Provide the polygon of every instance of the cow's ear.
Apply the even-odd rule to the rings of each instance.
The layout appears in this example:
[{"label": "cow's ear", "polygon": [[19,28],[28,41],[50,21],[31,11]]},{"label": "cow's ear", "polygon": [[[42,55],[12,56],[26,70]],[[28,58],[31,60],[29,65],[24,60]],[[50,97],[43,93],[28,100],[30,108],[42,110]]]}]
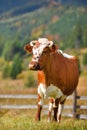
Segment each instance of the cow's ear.
[{"label": "cow's ear", "polygon": [[58,50],[58,46],[54,44],[50,47],[51,52],[56,52]]},{"label": "cow's ear", "polygon": [[24,46],[24,50],[30,53],[32,53],[32,49],[33,47],[29,44],[28,44]]}]

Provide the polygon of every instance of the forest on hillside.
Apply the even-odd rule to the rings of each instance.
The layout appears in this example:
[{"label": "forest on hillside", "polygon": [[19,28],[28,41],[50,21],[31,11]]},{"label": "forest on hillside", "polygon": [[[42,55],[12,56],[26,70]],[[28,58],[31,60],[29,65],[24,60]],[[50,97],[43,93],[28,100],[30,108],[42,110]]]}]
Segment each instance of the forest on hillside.
[{"label": "forest on hillside", "polygon": [[[38,39],[38,37],[46,37],[49,39],[53,40],[60,48],[64,50],[68,48],[82,48],[87,47],[87,17],[86,12],[87,14],[87,8],[81,7],[74,7],[62,6],[58,8],[54,7],[50,8],[42,8],[37,11],[37,13],[35,12],[29,13],[22,16],[12,18],[12,19],[5,20],[0,22],[0,56],[4,57],[7,60],[12,60],[14,56],[16,53],[20,53],[21,56],[23,56],[25,52],[24,52],[23,48],[26,43],[33,39]],[[39,19],[38,21],[38,17],[39,15]]]},{"label": "forest on hillside", "polygon": [[[56,3],[60,1],[49,0],[49,2],[42,0],[36,4],[35,5],[35,0],[32,1],[34,2],[27,3],[28,1],[26,0],[25,3],[26,7],[25,5],[23,9],[23,4],[23,0],[21,4],[17,3],[10,3],[10,4],[6,10],[6,11],[2,13],[2,9],[1,7],[0,14],[0,62],[1,70],[3,70],[3,77],[8,77],[9,75],[13,78],[16,78],[16,76],[18,74],[12,75],[14,69],[17,69],[13,67],[17,64],[19,64],[17,67],[21,68],[19,69],[18,69],[14,72],[21,73],[21,72],[24,68],[23,60],[29,57],[24,50],[24,45],[31,41],[32,40],[38,39],[40,37],[45,37],[57,44],[59,48],[65,51],[70,51],[74,50],[74,51],[82,49],[87,48],[87,8],[86,4],[81,5],[81,0],[79,4],[78,4],[74,1],[73,0],[74,4],[68,4],[62,0],[61,2],[62,4]],[[84,58],[83,62],[86,66],[86,58]],[[18,6],[18,10],[16,10],[16,6]],[[85,54],[84,53],[84,57],[86,57],[87,55]],[[7,70],[7,75],[4,75]],[[14,9],[11,9],[13,6],[14,5]],[[27,12],[24,11],[24,8],[25,8]],[[18,62],[19,60],[19,63],[15,63]],[[3,1],[2,4],[3,6]],[[26,9],[28,8],[29,10]]]}]

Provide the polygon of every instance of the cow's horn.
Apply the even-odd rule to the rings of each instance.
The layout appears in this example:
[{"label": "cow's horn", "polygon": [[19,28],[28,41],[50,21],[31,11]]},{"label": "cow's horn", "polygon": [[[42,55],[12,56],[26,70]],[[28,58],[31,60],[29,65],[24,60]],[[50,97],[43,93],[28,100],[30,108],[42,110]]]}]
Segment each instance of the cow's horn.
[{"label": "cow's horn", "polygon": [[53,44],[53,41],[49,41],[49,46],[50,48]]},{"label": "cow's horn", "polygon": [[37,41],[31,41],[30,44],[32,46],[34,46]]}]

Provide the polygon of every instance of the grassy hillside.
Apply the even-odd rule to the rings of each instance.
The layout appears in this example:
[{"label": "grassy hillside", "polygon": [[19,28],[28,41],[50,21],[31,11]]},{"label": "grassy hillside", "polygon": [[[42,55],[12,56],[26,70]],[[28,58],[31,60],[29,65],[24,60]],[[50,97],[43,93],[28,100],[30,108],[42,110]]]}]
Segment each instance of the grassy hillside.
[{"label": "grassy hillside", "polygon": [[[38,31],[38,33],[40,32],[39,31],[42,31],[41,34],[40,34],[37,34],[42,36],[42,35],[47,33],[48,34],[59,34],[60,36],[69,34],[75,27],[79,20],[81,24],[82,25],[86,24],[87,17],[86,12],[87,12],[86,8],[80,7],[71,7],[71,8],[66,6],[62,6],[59,8],[55,7],[51,8],[50,7],[48,8],[44,7],[38,10],[36,11],[38,12],[33,11],[35,12],[28,13],[24,15],[21,15],[17,17],[10,18],[5,20],[1,20],[0,23],[0,36],[5,36],[5,38],[12,38],[18,36],[19,36],[20,40],[23,40],[25,37],[30,36],[30,37],[36,33]],[[36,37],[38,37],[37,35]]]},{"label": "grassy hillside", "polygon": [[[26,43],[32,39],[36,39],[39,37],[47,37],[52,40],[59,44],[60,48],[64,49],[69,48],[75,48],[76,40],[77,42],[80,38],[80,43],[81,43],[80,47],[87,47],[87,33],[86,29],[87,25],[87,8],[84,6],[80,6],[78,5],[77,7],[76,1],[73,1],[75,3],[71,5],[69,4],[73,2],[70,0],[70,2],[62,0],[59,2],[62,4],[58,4],[59,1],[57,0],[58,1],[48,0],[50,1],[43,0],[36,2],[33,0],[32,2],[26,0],[24,5],[24,0],[21,1],[21,5],[20,3],[19,5],[20,1],[15,2],[15,3],[9,0],[9,5],[7,5],[8,9],[6,8],[7,11],[0,15],[0,56],[4,56],[6,59],[10,59],[5,57],[7,57],[7,53],[9,53],[11,52],[12,57],[18,52],[20,51],[21,54],[24,54],[23,48]],[[2,7],[4,7],[2,0]],[[77,3],[78,3],[80,2],[81,5],[81,0]],[[14,51],[14,50],[18,50],[19,51]],[[84,0],[83,4],[85,2]],[[13,49],[16,48],[18,49]]]}]

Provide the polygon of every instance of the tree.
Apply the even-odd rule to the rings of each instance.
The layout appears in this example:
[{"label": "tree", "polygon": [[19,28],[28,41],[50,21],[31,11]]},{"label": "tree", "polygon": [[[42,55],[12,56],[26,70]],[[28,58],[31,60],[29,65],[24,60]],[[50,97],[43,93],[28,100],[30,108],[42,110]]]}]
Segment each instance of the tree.
[{"label": "tree", "polygon": [[87,47],[87,24],[83,26],[83,34],[82,38],[83,42],[83,47]]},{"label": "tree", "polygon": [[76,40],[75,44],[75,48],[77,48],[78,49],[81,45],[82,47],[82,30],[80,22],[78,22],[75,29]]},{"label": "tree", "polygon": [[0,35],[0,55],[1,57],[4,46],[3,48],[4,45],[3,44],[3,36]]},{"label": "tree", "polygon": [[13,58],[13,52],[12,47],[12,43],[7,41],[5,44],[3,51],[2,56],[4,56],[5,60],[9,61],[10,60]]},{"label": "tree", "polygon": [[21,74],[22,68],[22,59],[19,53],[15,55],[13,61],[12,67],[11,68],[10,75],[12,79],[16,79],[16,77],[20,72]]},{"label": "tree", "polygon": [[87,54],[86,52],[83,56],[83,64],[86,65],[87,65]]},{"label": "tree", "polygon": [[9,77],[10,75],[10,70],[9,72],[10,68],[9,62],[7,62],[4,66],[2,72],[2,77],[5,78]]},{"label": "tree", "polygon": [[[21,43],[17,40],[10,41],[10,42],[8,41],[6,43],[3,50],[3,54],[2,55],[4,56],[5,60],[8,60],[9,61],[9,60],[12,60],[15,54],[19,53],[20,52],[21,55],[23,53],[23,48],[21,47],[21,44],[18,43]],[[22,48],[22,49],[21,49]]]}]

